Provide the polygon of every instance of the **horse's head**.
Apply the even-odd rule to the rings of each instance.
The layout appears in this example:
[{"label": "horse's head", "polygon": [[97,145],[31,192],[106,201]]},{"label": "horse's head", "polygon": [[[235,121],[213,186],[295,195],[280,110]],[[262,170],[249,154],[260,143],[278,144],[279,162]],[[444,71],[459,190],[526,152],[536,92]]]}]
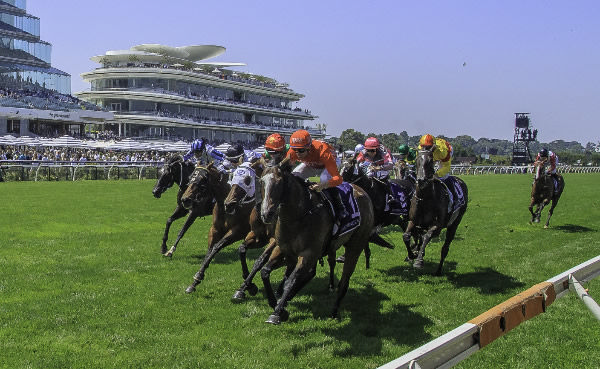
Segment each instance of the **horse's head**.
[{"label": "horse's head", "polygon": [[539,160],[534,163],[535,176],[535,180],[537,180],[543,178],[545,174],[545,170],[546,160]]},{"label": "horse's head", "polygon": [[433,149],[425,150],[427,149],[422,149],[418,151],[416,162],[416,174],[417,182],[422,182],[431,180],[434,176],[435,172],[435,169],[433,157]]},{"label": "horse's head", "polygon": [[167,162],[161,169],[158,180],[152,191],[155,198],[160,198],[161,196],[168,188],[172,187],[176,180],[181,186],[183,171],[183,160],[180,155],[170,157]]},{"label": "horse's head", "polygon": [[232,186],[224,202],[225,211],[229,214],[233,214],[238,205],[245,204],[254,201],[255,193],[255,187],[256,179],[258,174],[257,171],[262,172],[262,164],[258,161],[248,166],[242,165],[235,170],[231,179],[228,183]]},{"label": "horse's head", "polygon": [[208,167],[202,167],[200,166],[196,167],[190,178],[189,183],[184,193],[181,198],[181,202],[186,209],[190,209],[195,202],[204,206],[208,202],[213,200],[215,196],[211,183],[212,173],[213,171],[217,171],[211,162]]},{"label": "horse's head", "polygon": [[260,180],[260,190],[262,194],[261,214],[261,218],[264,223],[267,224],[273,223],[276,216],[278,207],[284,200],[286,173],[289,174],[291,171],[291,164],[288,157],[277,165],[266,167]]}]

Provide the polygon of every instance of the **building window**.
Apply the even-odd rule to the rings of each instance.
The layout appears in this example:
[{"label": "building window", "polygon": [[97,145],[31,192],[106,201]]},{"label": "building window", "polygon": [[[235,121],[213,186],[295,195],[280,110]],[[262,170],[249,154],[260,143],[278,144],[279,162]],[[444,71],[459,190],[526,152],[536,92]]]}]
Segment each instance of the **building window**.
[{"label": "building window", "polygon": [[20,120],[9,120],[11,119],[7,120],[7,133],[15,133],[20,134]]}]

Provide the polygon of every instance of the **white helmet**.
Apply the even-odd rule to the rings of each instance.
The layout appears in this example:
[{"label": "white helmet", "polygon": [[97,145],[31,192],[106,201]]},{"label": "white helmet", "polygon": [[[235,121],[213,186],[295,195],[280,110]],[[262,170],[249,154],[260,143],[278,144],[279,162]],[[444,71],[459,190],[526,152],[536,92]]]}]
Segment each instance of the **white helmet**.
[{"label": "white helmet", "polygon": [[360,152],[364,149],[364,145],[362,144],[357,144],[354,149],[355,154],[356,153]]}]

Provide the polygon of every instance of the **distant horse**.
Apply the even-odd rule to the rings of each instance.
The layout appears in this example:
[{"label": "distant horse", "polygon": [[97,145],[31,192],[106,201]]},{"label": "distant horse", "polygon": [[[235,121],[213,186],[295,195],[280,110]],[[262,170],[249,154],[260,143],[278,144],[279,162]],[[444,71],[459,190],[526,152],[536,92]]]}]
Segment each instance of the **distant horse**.
[{"label": "distant horse", "polygon": [[[551,201],[553,201],[548,213],[548,217],[546,222],[544,228],[548,228],[550,219],[562,193],[565,185],[563,177],[559,174],[556,175],[557,186],[555,186],[554,180],[551,175],[545,174],[545,169],[546,161],[535,161],[535,177],[531,193],[531,201],[529,206],[529,210],[532,215],[531,223],[539,223],[543,208]],[[537,206],[536,211],[532,211],[534,206]]]},{"label": "distant horse", "polygon": [[[195,165],[186,161],[179,155],[174,155],[169,158],[167,162],[162,168],[157,182],[152,191],[154,197],[160,198],[162,194],[176,183],[179,188],[177,196],[177,206],[172,214],[167,220],[161,247],[161,253],[166,256],[172,256],[180,240],[189,228],[194,222],[197,217],[201,217],[211,214],[212,204],[208,203],[203,206],[198,206],[194,203],[189,210],[184,207],[181,201],[181,198],[186,189],[189,182],[189,178],[194,169]],[[167,243],[169,231],[172,223],[176,220],[185,216],[187,214],[188,216],[183,226],[179,232],[175,242],[171,249],[167,252]]]},{"label": "distant horse", "polygon": [[191,177],[190,182],[182,198],[183,205],[187,207],[194,203],[206,204],[215,199],[212,215],[212,225],[209,231],[208,240],[208,251],[199,270],[194,276],[192,284],[186,290],[186,294],[195,291],[196,287],[204,279],[205,271],[216,254],[225,247],[245,237],[250,230],[249,216],[254,206],[254,202],[246,202],[238,206],[235,212],[228,213],[225,208],[225,201],[232,188],[228,182],[229,174],[220,171],[211,164],[206,167],[197,167]]},{"label": "distant horse", "polygon": [[[266,322],[273,324],[277,324],[288,319],[289,315],[285,308],[290,300],[316,275],[316,263],[322,255],[327,255],[330,268],[330,278],[332,278],[335,264],[335,252],[341,245],[345,245],[345,261],[341,278],[339,282],[337,298],[332,311],[332,317],[337,317],[340,304],[348,289],[350,279],[360,255],[367,245],[373,226],[373,210],[370,198],[359,186],[352,185],[352,192],[356,200],[361,219],[358,226],[335,239],[332,238],[334,219],[321,194],[309,189],[305,182],[291,173],[291,166],[288,160],[283,160],[279,165],[266,168],[260,181],[263,198],[261,206],[261,218],[265,224],[275,223],[275,238],[277,244],[269,260],[262,270],[261,275],[270,306],[275,309]],[[281,298],[277,301],[270,283],[270,272],[281,265],[287,265],[285,282]]]},{"label": "distant horse", "polygon": [[[447,228],[445,241],[442,247],[440,263],[435,274],[439,276],[442,272],[443,263],[448,253],[450,244],[454,238],[459,224],[467,209],[468,193],[466,184],[459,178],[453,177],[463,195],[463,202],[457,209],[453,208],[449,190],[453,190],[440,180],[434,177],[435,170],[432,150],[419,150],[417,157],[416,166],[417,181],[415,194],[412,199],[409,214],[409,223],[402,238],[409,249],[411,236],[416,232],[423,233],[422,243],[419,248],[413,266],[417,268],[422,268],[425,249],[432,237],[438,236],[443,228]],[[409,258],[414,259],[415,255],[409,251]],[[458,200],[454,190],[454,203]]]},{"label": "distant horse", "polygon": [[[393,214],[390,210],[388,202],[388,188],[390,184],[376,178],[368,176],[363,166],[358,163],[355,155],[345,160],[340,171],[344,181],[358,185],[367,192],[371,199],[374,211],[374,230],[369,241],[384,247],[392,248],[393,246],[379,236],[376,231],[381,228],[392,224],[399,225],[405,231],[408,221],[408,214]],[[408,180],[396,179],[389,180],[399,186],[407,196],[405,200],[408,204],[410,200],[410,196],[414,193],[414,183]],[[364,250],[368,262],[370,251],[368,247]]]}]

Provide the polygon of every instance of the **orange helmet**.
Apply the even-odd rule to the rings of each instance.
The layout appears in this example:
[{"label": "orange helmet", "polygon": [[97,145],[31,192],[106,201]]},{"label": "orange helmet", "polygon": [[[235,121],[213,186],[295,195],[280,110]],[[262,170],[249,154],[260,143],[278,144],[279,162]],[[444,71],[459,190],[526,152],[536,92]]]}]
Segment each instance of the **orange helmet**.
[{"label": "orange helmet", "polygon": [[430,134],[426,134],[422,136],[419,142],[419,145],[422,146],[433,146],[435,142],[435,137]]},{"label": "orange helmet", "polygon": [[283,151],[285,148],[285,141],[283,137],[278,133],[274,133],[267,137],[265,144],[265,148],[266,150],[275,151]]},{"label": "orange helmet", "polygon": [[380,141],[375,137],[371,137],[367,138],[364,144],[365,149],[378,149],[380,146]]},{"label": "orange helmet", "polygon": [[304,130],[298,130],[291,135],[290,140],[290,147],[293,148],[307,148],[311,145],[312,139],[308,131]]}]

